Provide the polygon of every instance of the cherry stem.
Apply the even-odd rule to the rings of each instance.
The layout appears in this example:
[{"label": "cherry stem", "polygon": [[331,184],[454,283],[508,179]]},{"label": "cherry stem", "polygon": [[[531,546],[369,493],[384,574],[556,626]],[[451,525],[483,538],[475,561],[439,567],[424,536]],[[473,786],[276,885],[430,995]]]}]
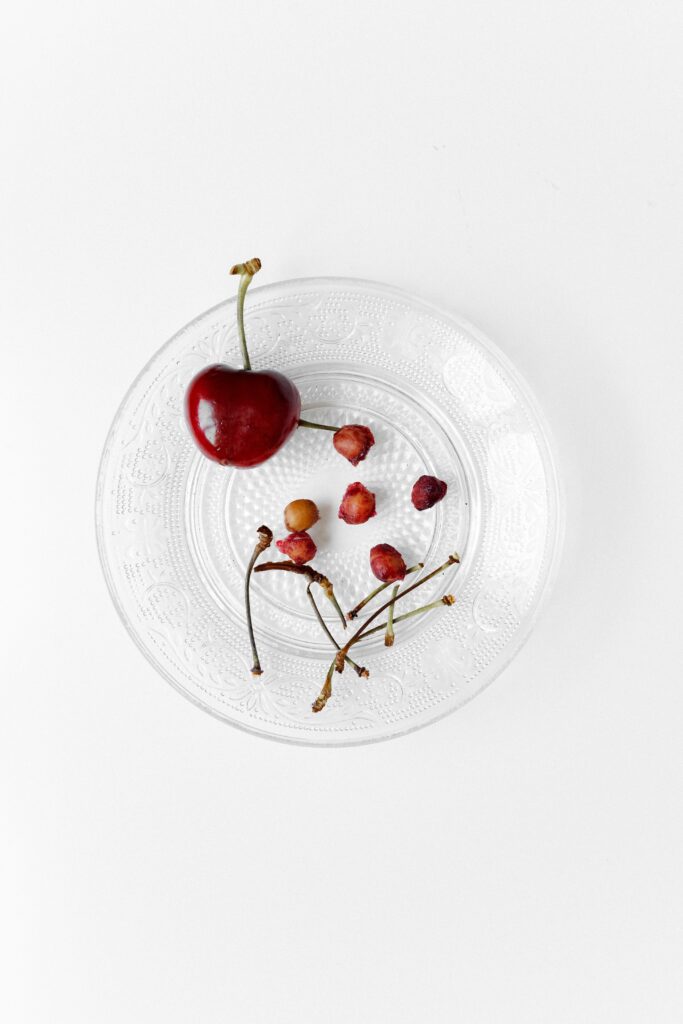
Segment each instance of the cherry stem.
[{"label": "cherry stem", "polygon": [[344,666],[344,661],[351,647],[362,638],[370,624],[384,611],[388,609],[393,603],[405,597],[419,587],[446,570],[452,565],[461,562],[458,554],[451,554],[446,562],[398,594],[393,601],[388,601],[373,613],[366,620],[340,650],[336,657],[336,670],[342,673]]},{"label": "cherry stem", "polygon": [[[455,602],[455,596],[448,594],[440,599],[410,611],[394,617],[393,622],[394,624],[443,606],[452,606]],[[384,631],[388,626],[388,621],[368,630],[363,635],[366,637]]]},{"label": "cherry stem", "polygon": [[315,713],[322,711],[332,694],[332,679],[335,669],[336,659],[332,661],[328,670],[326,678],[321,692],[312,705],[312,711]]},{"label": "cherry stem", "polygon": [[243,368],[247,371],[252,370],[247,345],[244,324],[244,305],[246,293],[253,276],[261,269],[261,261],[257,257],[243,263],[233,266],[230,271],[231,275],[240,274],[240,280],[237,299],[237,320],[239,336],[242,352]]},{"label": "cherry stem", "polygon": [[[328,627],[319,609],[311,591],[312,581],[307,585],[307,595],[317,618],[323,630],[338,651],[340,646]],[[369,673],[367,669],[359,665],[348,656],[346,660],[360,677],[368,677]]]},{"label": "cherry stem", "polygon": [[[399,622],[440,607],[451,606],[455,603],[455,596],[448,594],[435,601],[394,618],[394,624]],[[324,708],[332,693],[332,680],[336,663],[336,657],[328,671],[322,690],[312,706],[313,712],[319,712]],[[383,631],[387,628],[388,623],[384,623],[366,631],[365,636]],[[365,669],[365,676],[370,674]],[[353,664],[347,656],[346,660]]]},{"label": "cherry stem", "polygon": [[386,631],[384,641],[385,646],[389,647],[393,646],[394,640],[394,605],[400,588],[398,584],[396,584],[392,592],[392,596],[388,611],[388,619],[386,625]]},{"label": "cherry stem", "polygon": [[[392,583],[383,583],[375,589],[369,594],[350,611],[347,613],[347,617],[350,621],[357,617],[358,613],[376,596],[387,588]],[[406,575],[416,572],[424,568],[424,563],[420,562],[406,570]]]},{"label": "cherry stem", "polygon": [[329,579],[308,565],[299,565],[290,561],[280,561],[263,563],[255,568],[254,572],[260,572],[274,570],[282,570],[307,576],[310,581],[319,584],[335,608],[345,629],[347,628],[347,622],[335,596],[332,584]]},{"label": "cherry stem", "polygon": [[301,427],[337,432],[340,428],[337,426],[333,426],[317,423],[310,421],[299,419],[298,424]]},{"label": "cherry stem", "polygon": [[251,671],[252,675],[257,676],[263,674],[255,641],[251,611],[250,594],[250,580],[253,568],[260,554],[270,546],[273,536],[272,532],[267,526],[263,525],[257,531],[259,539],[255,547],[246,571],[245,582],[245,606],[248,632],[252,651],[253,663]]}]

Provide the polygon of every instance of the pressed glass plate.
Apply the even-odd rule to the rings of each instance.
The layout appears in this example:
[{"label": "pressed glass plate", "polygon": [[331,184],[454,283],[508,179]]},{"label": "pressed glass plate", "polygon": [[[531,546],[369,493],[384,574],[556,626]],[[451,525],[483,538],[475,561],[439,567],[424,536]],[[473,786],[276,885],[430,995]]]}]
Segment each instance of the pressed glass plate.
[{"label": "pressed glass plate", "polygon": [[[224,720],[267,737],[316,745],[347,745],[392,737],[435,721],[469,701],[499,674],[528,636],[558,566],[563,522],[557,475],[546,425],[528,388],[503,354],[474,328],[457,317],[388,286],[363,281],[324,278],[285,282],[249,291],[245,319],[253,368],[276,368],[293,378],[302,393],[302,417],[325,423],[365,423],[373,430],[377,445],[356,469],[334,451],[329,432],[299,429],[278,454],[257,469],[233,470],[208,461],[194,446],[183,417],[183,396],[189,380],[212,361],[240,365],[233,299],[223,303],[189,323],[154,356],[130,388],[111,428],[102,457],[97,490],[97,533],[102,564],[115,605],[134,640],[159,672],[189,699]],[[374,543],[393,543],[411,565],[421,560],[429,570],[457,551],[462,564],[422,587],[397,607],[397,614],[452,592],[456,604],[398,624],[394,648],[385,648],[381,634],[359,644],[353,657],[371,670],[367,679],[349,669],[334,678],[334,695],[319,715],[310,711],[333,654],[307,600],[302,577],[269,571],[252,577],[252,607],[264,676],[253,678],[243,605],[243,576],[261,522],[283,537],[282,509],[299,496],[317,501],[322,519],[311,531],[319,552],[312,564],[331,579],[342,606],[347,610],[375,586],[367,556]],[[377,494],[377,516],[362,526],[350,526],[337,519],[337,506],[348,483],[359,479]],[[409,499],[412,483],[425,472],[448,481],[447,497],[430,511],[416,512]],[[332,608],[318,590],[319,607],[340,641],[344,633]],[[273,546],[262,559],[281,557]]]}]

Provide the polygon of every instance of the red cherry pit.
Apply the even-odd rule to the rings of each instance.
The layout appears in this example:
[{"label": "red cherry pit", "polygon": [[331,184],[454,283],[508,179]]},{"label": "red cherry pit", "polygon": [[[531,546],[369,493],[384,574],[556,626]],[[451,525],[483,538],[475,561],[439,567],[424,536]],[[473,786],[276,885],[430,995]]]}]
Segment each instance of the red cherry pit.
[{"label": "red cherry pit", "polygon": [[223,465],[247,468],[259,465],[274,455],[286,442],[298,425],[335,432],[334,446],[350,461],[363,459],[375,439],[367,428],[355,424],[352,430],[364,432],[362,441],[354,434],[349,441],[347,429],[314,423],[301,419],[301,397],[296,385],[286,376],[274,370],[252,371],[244,328],[244,303],[247,290],[253,277],[261,269],[261,260],[255,258],[232,267],[230,273],[240,276],[237,304],[237,321],[242,354],[243,368],[239,369],[223,364],[213,364],[200,371],[191,382],[185,395],[185,412],[191,433],[200,450],[209,458]]},{"label": "red cherry pit", "polygon": [[354,525],[363,524],[376,515],[376,508],[375,495],[360,482],[355,482],[348,485],[341,502],[337,516],[348,524]]},{"label": "red cherry pit", "polygon": [[406,563],[398,550],[390,544],[377,544],[370,550],[370,566],[375,577],[384,583],[391,583],[403,580],[407,573]]},{"label": "red cherry pit", "polygon": [[337,452],[344,457],[354,466],[365,459],[370,449],[375,443],[374,435],[368,427],[358,424],[350,424],[340,428],[334,433],[333,444]]},{"label": "red cherry pit", "polygon": [[430,508],[443,499],[447,491],[447,483],[432,476],[423,475],[414,483],[411,493],[411,499],[414,506],[419,512]]},{"label": "red cherry pit", "polygon": [[275,541],[277,548],[293,562],[298,565],[302,565],[312,560],[317,552],[317,548],[313,540],[307,532],[303,531],[291,532],[284,540]]}]

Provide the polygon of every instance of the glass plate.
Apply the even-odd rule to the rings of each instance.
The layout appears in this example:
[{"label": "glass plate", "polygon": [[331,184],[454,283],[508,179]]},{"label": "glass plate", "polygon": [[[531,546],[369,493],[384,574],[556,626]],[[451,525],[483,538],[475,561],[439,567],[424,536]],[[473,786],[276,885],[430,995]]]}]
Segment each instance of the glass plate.
[{"label": "glass plate", "polygon": [[[371,426],[377,445],[356,469],[335,452],[328,432],[299,429],[275,457],[256,469],[230,470],[204,459],[190,438],[183,416],[183,394],[194,373],[213,361],[240,365],[233,298],[210,310],[183,328],[149,361],[124,398],[105,444],[97,487],[97,534],[102,565],[115,604],[131,636],[158,671],[189,699],[224,720],[266,737],[317,745],[348,745],[396,736],[439,719],[476,695],[498,675],[529,635],[559,562],[563,519],[556,469],[545,422],[527,386],[501,352],[471,325],[412,296],[373,282],[325,278],[283,282],[249,291],[245,319],[253,368],[275,367],[293,378],[302,393],[302,417],[327,423],[360,422]],[[370,668],[370,678],[359,678],[350,668],[334,677],[334,695],[321,714],[310,711],[331,659],[331,647],[308,605],[303,578],[274,571],[253,576],[253,618],[264,674],[253,678],[243,605],[243,575],[261,522],[283,537],[282,509],[298,496],[316,500],[322,519],[311,531],[320,551],[312,564],[331,579],[343,608],[350,608],[376,585],[368,564],[369,548],[382,541],[396,545],[410,564],[440,565],[455,550],[462,563],[404,599],[401,612],[452,592],[457,602],[397,625],[395,647],[386,649],[381,634],[357,645],[355,659]],[[358,479],[377,494],[378,515],[363,526],[348,526],[335,515],[345,487]],[[424,472],[448,481],[448,496],[431,510],[417,513],[410,501],[411,485]],[[341,624],[321,594],[318,603],[331,629],[341,638]],[[273,546],[265,558],[280,557]]]}]

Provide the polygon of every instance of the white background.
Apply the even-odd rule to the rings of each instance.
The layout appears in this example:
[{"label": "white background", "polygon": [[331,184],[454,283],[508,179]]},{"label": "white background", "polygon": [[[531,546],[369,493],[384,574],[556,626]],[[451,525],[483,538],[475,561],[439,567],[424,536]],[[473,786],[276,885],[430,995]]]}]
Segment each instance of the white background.
[{"label": "white background", "polygon": [[[681,515],[681,6],[673,0],[327,3],[317,0],[169,3],[14,3],[2,16],[2,556],[2,964],[0,1014],[7,1022],[393,1022],[681,1022],[681,979],[681,714],[683,710]],[[263,258],[262,283],[295,276],[346,275],[384,280],[459,312],[482,327],[518,365],[538,395],[556,436],[569,505],[565,558],[555,591],[530,642],[496,684],[455,716],[407,738],[360,749],[312,750],[274,744],[233,730],[183,701],[142,658],[116,618],[97,562],[92,509],[99,452],[118,402],[143,363],[179,326],[235,290],[226,268],[253,254]]]}]

